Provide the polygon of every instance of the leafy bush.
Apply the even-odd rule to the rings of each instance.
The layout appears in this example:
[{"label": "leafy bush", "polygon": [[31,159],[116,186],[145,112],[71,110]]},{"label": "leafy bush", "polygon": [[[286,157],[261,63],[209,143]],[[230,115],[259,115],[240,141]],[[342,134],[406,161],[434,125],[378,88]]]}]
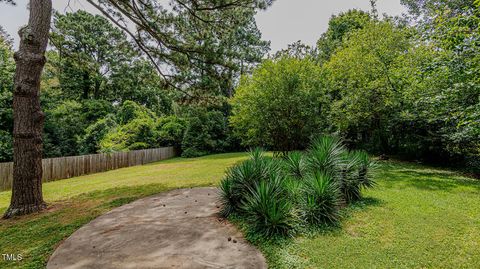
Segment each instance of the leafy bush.
[{"label": "leafy bush", "polygon": [[144,142],[136,142],[134,143],[129,146],[128,145],[128,150],[135,150],[148,149],[152,147],[148,144]]},{"label": "leafy bush", "polygon": [[187,119],[187,124],[182,143],[182,157],[196,157],[212,153],[223,152],[231,148],[230,142],[228,136],[228,125],[226,116],[220,111],[206,111],[202,109],[191,110]]},{"label": "leafy bush", "polygon": [[65,101],[58,104],[52,109],[45,111],[45,123],[44,128],[45,136],[48,136],[45,142],[45,157],[53,157],[49,154],[53,154],[63,156],[70,156],[79,154],[77,144],[79,136],[83,136],[83,133],[86,127],[84,121],[82,121],[82,104],[75,101]]},{"label": "leafy bush", "polygon": [[241,78],[239,86],[236,90],[235,96],[231,99],[232,111],[230,122],[233,127],[235,135],[240,138],[244,146],[261,146],[279,152],[285,152],[303,149],[307,146],[312,135],[325,127],[324,115],[328,100],[322,88],[323,77],[318,66],[312,61],[308,59],[298,59],[291,57],[282,57],[278,59],[266,60],[255,70],[251,76],[245,76]]},{"label": "leafy bush", "polygon": [[169,116],[165,117],[161,117],[157,122],[156,130],[157,142],[160,146],[173,146],[177,148],[181,148],[182,139],[183,139],[187,123],[185,119],[174,116]]},{"label": "leafy bush", "polygon": [[82,120],[86,123],[92,123],[97,121],[105,117],[110,114],[112,114],[115,112],[112,103],[105,100],[99,100],[93,99],[91,100],[82,100]]},{"label": "leafy bush", "polygon": [[[154,120],[148,117],[142,118],[136,118],[132,120],[125,124],[113,129],[105,135],[105,136],[100,142],[100,152],[109,152],[122,151],[129,150],[131,146],[137,149],[141,144],[143,148],[151,148],[156,147],[155,134],[155,124]],[[137,143],[143,143],[138,145],[132,146]]]},{"label": "leafy bush", "polygon": [[80,149],[80,153],[84,154],[95,153],[99,152],[100,148],[100,143],[109,132],[117,126],[115,119],[115,117],[112,113],[106,116],[106,117],[99,120],[86,128],[84,136],[80,138],[78,142]]},{"label": "leafy bush", "polygon": [[156,118],[156,114],[147,108],[136,103],[132,101],[125,101],[119,109],[118,113],[117,114],[118,122],[121,124],[126,124],[131,121],[138,118],[149,118],[153,119]]}]

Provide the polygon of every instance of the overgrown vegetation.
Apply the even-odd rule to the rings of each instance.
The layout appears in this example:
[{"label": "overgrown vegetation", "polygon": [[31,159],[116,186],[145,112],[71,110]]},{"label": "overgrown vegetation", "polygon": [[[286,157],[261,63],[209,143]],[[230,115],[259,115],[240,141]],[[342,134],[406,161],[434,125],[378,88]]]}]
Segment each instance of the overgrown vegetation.
[{"label": "overgrown vegetation", "polygon": [[[223,206],[222,213],[244,227],[249,238],[261,247],[272,268],[443,267],[466,267],[479,264],[478,245],[480,236],[478,183],[451,172],[397,162],[382,163],[373,182],[371,172],[374,165],[368,153],[394,155],[411,160],[427,161],[442,165],[458,165],[480,175],[480,0],[401,0],[409,10],[406,17],[380,17],[372,0],[372,11],[351,10],[333,16],[326,31],[313,49],[298,42],[264,60],[269,43],[263,41],[254,19],[257,10],[267,8],[273,1],[237,1],[216,7],[209,6],[211,1],[169,1],[170,9],[156,4],[129,5],[118,1],[90,1],[115,19],[116,27],[104,17],[81,11],[55,15],[50,38],[51,42],[41,84],[41,99],[46,118],[43,137],[45,157],[61,156],[173,146],[181,150],[185,158],[252,147],[274,150],[274,158],[257,149],[252,151],[248,159],[230,168],[219,186]],[[55,245],[85,223],[112,208],[145,196],[179,187],[216,185],[224,168],[244,159],[242,154],[229,154],[198,159],[164,162],[160,168],[151,165],[45,184],[45,198],[52,206],[45,212],[0,223],[0,242],[7,252],[25,254],[23,263],[6,265],[30,268],[42,267]],[[11,40],[0,26],[0,161],[12,161],[12,93],[15,67]],[[138,32],[128,38],[129,28],[120,29],[123,18],[129,18]],[[1,192],[1,208],[5,209],[11,192]],[[312,140],[317,134],[334,134]],[[267,238],[282,239],[272,243]]]},{"label": "overgrown vegetation", "polygon": [[319,225],[337,224],[339,220],[339,210],[346,205],[361,200],[363,189],[374,187],[374,182],[370,173],[373,163],[365,152],[348,152],[340,139],[329,136],[323,136],[314,140],[307,153],[293,152],[282,159],[266,157],[263,151],[259,149],[251,150],[249,159],[229,169],[219,188],[223,207],[222,212],[225,217],[232,216],[247,223],[250,236],[258,236],[265,239],[279,238],[294,234]]}]

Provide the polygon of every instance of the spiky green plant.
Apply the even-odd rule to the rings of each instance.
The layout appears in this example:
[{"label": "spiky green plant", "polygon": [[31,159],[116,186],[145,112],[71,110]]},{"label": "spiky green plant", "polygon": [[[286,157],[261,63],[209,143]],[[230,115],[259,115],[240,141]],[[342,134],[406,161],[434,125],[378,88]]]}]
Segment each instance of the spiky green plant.
[{"label": "spiky green plant", "polygon": [[219,187],[220,197],[220,201],[222,205],[221,213],[226,217],[235,212],[239,214],[241,210],[240,206],[249,194],[249,190],[255,187],[260,182],[270,177],[271,174],[278,174],[281,169],[280,165],[275,161],[270,158],[265,157],[264,152],[260,149],[255,149],[250,152],[250,158],[243,162],[228,169],[224,178],[221,182]]},{"label": "spiky green plant", "polygon": [[301,210],[301,214],[305,222],[311,225],[336,223],[339,219],[339,208],[341,201],[341,197],[338,184],[331,175],[321,172],[317,172],[313,174],[310,174],[305,180],[303,189],[303,193],[300,206]]},{"label": "spiky green plant", "polygon": [[340,166],[342,162],[342,155],[345,152],[345,148],[341,140],[335,137],[329,136],[322,136],[314,140],[308,152],[308,156],[307,161],[310,172],[322,172],[330,174],[334,176],[338,173]]},{"label": "spiky green plant", "polygon": [[353,151],[344,154],[343,160],[341,165],[340,172],[339,182],[341,192],[344,198],[347,203],[351,203],[362,199],[362,189],[374,187],[375,183],[372,179],[370,172],[370,170],[374,165],[367,153],[363,151]]},{"label": "spiky green plant", "polygon": [[253,161],[259,161],[265,158],[265,153],[263,149],[257,147],[257,148],[250,149],[249,154],[249,159]]},{"label": "spiky green plant", "polygon": [[274,238],[280,236],[285,236],[290,235],[293,231],[297,221],[293,212],[293,205],[286,194],[286,190],[283,184],[284,180],[283,176],[278,173],[276,174],[271,174],[268,179],[257,183],[254,188],[250,189],[249,192],[242,204],[242,210],[246,216],[252,232],[257,236],[268,238]]},{"label": "spiky green plant", "polygon": [[220,204],[222,205],[220,213],[223,217],[227,217],[236,211],[236,205],[238,205],[239,201],[238,197],[233,191],[233,181],[231,177],[226,178],[220,182],[219,189]]},{"label": "spiky green plant", "polygon": [[286,171],[288,175],[296,179],[301,179],[306,173],[307,168],[305,159],[302,153],[297,151],[293,151],[295,152],[291,152],[285,156],[284,162],[284,166]]},{"label": "spiky green plant", "polygon": [[360,185],[364,188],[370,188],[375,187],[376,183],[373,179],[372,173],[370,172],[376,168],[376,163],[370,157],[367,152],[363,151],[354,151],[352,154],[356,155],[356,157],[358,160],[358,179],[360,183]]},{"label": "spiky green plant", "polygon": [[361,151],[348,152],[338,138],[324,136],[315,140],[306,154],[295,152],[288,154],[283,160],[279,159],[266,157],[262,149],[252,149],[249,159],[229,169],[219,186],[221,202],[223,206],[221,212],[225,217],[233,213],[245,221],[253,235],[269,238],[288,235],[302,224],[316,225],[337,223],[339,219],[339,209],[345,202],[349,203],[361,199],[361,189],[374,186],[374,182],[371,177],[369,171],[373,167],[373,163],[365,152]]},{"label": "spiky green plant", "polygon": [[361,192],[360,183],[357,176],[358,172],[359,161],[356,155],[349,152],[345,152],[342,156],[342,160],[339,171],[339,174],[337,178],[339,187],[344,201],[347,203],[350,203],[359,200],[361,196]]}]

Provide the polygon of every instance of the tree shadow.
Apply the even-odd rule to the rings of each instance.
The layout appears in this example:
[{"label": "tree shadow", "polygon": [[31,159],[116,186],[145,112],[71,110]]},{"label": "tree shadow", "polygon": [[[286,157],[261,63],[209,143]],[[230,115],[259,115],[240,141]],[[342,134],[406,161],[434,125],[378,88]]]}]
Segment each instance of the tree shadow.
[{"label": "tree shadow", "polygon": [[394,171],[390,171],[384,174],[385,178],[383,181],[384,185],[388,188],[400,188],[413,187],[421,190],[432,191],[452,191],[455,189],[462,187],[472,188],[476,192],[480,192],[480,180],[465,178],[453,172],[445,171],[434,171],[426,169],[424,170],[404,169]]},{"label": "tree shadow", "polygon": [[351,206],[362,208],[373,207],[377,207],[385,204],[385,201],[382,200],[375,197],[372,197],[368,196],[370,197],[365,197],[362,199],[352,204]]}]

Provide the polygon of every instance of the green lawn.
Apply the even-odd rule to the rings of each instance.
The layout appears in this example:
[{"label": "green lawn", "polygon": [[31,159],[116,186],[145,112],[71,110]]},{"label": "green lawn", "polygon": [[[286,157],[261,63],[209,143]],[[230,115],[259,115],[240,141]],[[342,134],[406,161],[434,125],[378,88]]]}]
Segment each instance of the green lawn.
[{"label": "green lawn", "polygon": [[[378,187],[367,192],[365,201],[344,211],[345,217],[340,228],[286,241],[279,245],[265,243],[260,245],[268,260],[270,267],[277,268],[465,268],[477,268],[480,263],[480,182],[468,179],[451,172],[418,165],[395,162],[383,162],[376,173]],[[21,253],[24,258],[20,263],[0,261],[0,268],[9,267],[41,268],[58,243],[88,221],[113,208],[142,197],[176,188],[216,185],[222,177],[225,168],[245,158],[246,154],[234,153],[215,155],[194,159],[178,158],[149,165],[134,167],[44,184],[45,198],[50,205],[47,212],[0,222],[0,253]],[[10,192],[0,192],[0,211],[4,211],[8,205]]]}]

